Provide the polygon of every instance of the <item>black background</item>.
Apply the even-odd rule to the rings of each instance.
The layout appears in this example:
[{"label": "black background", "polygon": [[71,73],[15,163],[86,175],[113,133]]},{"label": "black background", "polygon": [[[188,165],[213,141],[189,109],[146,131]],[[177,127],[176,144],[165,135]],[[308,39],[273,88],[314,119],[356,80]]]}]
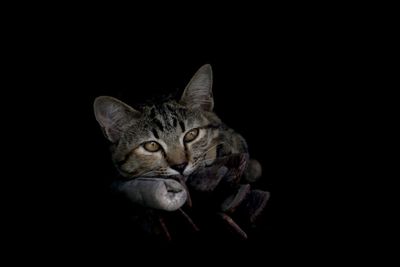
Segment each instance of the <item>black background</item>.
[{"label": "black background", "polygon": [[[13,142],[10,166],[17,177],[7,191],[9,216],[12,228],[10,246],[19,250],[37,248],[40,255],[53,254],[68,257],[93,253],[99,258],[109,254],[138,255],[138,244],[124,236],[124,224],[116,218],[108,196],[108,183],[115,172],[111,163],[107,144],[93,115],[93,100],[100,95],[111,95],[133,105],[154,96],[182,90],[198,68],[204,64],[211,64],[214,72],[215,111],[223,121],[247,138],[251,155],[263,164],[263,176],[257,187],[271,192],[271,198],[258,230],[249,242],[225,245],[269,258],[291,249],[302,250],[306,239],[312,237],[311,228],[319,229],[319,222],[326,219],[310,211],[308,206],[327,193],[326,181],[333,181],[334,171],[329,165],[333,155],[324,153],[337,145],[337,137],[341,135],[333,125],[345,104],[337,99],[346,99],[345,80],[353,63],[348,57],[345,66],[341,65],[344,56],[355,49],[341,39],[332,38],[333,34],[324,34],[330,26],[319,27],[314,24],[299,24],[277,20],[263,26],[251,27],[236,25],[215,27],[212,34],[202,24],[183,35],[168,28],[156,31],[135,26],[128,33],[114,28],[103,27],[59,25],[52,27],[46,22],[46,27],[25,25],[16,38],[10,41],[10,60],[7,70],[11,82],[5,102],[19,103],[7,111],[18,114],[8,126]],[[322,238],[327,235],[325,228],[321,233]]]}]

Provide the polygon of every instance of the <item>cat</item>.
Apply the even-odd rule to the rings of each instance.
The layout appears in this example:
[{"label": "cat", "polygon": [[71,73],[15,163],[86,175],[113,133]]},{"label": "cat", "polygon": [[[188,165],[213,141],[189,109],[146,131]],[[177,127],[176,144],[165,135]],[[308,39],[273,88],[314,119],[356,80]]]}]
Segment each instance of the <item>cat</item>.
[{"label": "cat", "polygon": [[[264,207],[269,196],[268,192],[260,190],[251,190],[249,184],[239,185],[238,178],[248,182],[255,182],[262,174],[260,162],[248,158],[248,145],[242,136],[222,122],[220,118],[213,112],[214,102],[212,90],[212,68],[207,63],[196,72],[184,90],[180,100],[169,99],[159,104],[152,103],[136,109],[115,98],[108,96],[97,97],[94,102],[94,114],[105,136],[111,143],[112,160],[121,177],[118,189],[123,192],[135,203],[144,207],[171,212],[177,210],[184,211],[180,208],[191,201],[189,192],[213,192],[221,182],[226,185],[227,190],[218,191],[217,197],[211,199],[209,194],[199,202],[221,202],[222,217],[240,236],[247,236],[227,214],[234,211],[243,202],[242,214],[252,220]],[[146,227],[152,219],[141,223]],[[210,207],[214,207],[216,203],[211,203]]]},{"label": "cat", "polygon": [[[232,129],[225,125],[213,111],[214,103],[212,91],[212,70],[210,65],[203,65],[195,74],[185,89],[179,101],[171,99],[159,105],[148,105],[139,110],[133,108],[119,100],[108,96],[102,96],[95,98],[94,109],[95,116],[102,129],[104,134],[111,144],[112,159],[121,176],[129,179],[140,177],[148,177],[182,175],[186,178],[197,169],[213,163],[216,158],[238,153],[248,153],[248,147],[244,138]],[[254,160],[248,165],[253,169],[245,171],[248,180],[253,181],[261,175],[261,165]]]}]

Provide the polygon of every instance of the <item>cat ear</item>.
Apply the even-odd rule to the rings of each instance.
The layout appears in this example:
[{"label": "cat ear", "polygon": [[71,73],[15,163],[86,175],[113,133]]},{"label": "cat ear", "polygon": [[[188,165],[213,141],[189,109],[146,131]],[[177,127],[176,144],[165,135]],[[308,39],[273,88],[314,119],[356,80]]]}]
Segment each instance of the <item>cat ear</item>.
[{"label": "cat ear", "polygon": [[194,109],[199,108],[206,111],[212,111],[214,104],[212,90],[212,70],[211,65],[207,64],[201,67],[194,75],[186,87],[181,98],[181,103],[185,105],[190,108]]},{"label": "cat ear", "polygon": [[94,112],[96,119],[100,125],[107,139],[113,143],[117,142],[120,138],[122,133],[126,127],[131,121],[140,117],[140,113],[121,101],[112,97],[106,96],[100,96],[95,99],[94,104]]}]

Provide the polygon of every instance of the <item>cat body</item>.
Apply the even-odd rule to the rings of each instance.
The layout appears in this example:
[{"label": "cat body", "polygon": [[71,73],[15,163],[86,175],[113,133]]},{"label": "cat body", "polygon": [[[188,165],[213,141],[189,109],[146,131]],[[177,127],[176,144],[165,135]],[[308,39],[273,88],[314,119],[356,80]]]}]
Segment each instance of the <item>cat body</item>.
[{"label": "cat body", "polygon": [[[261,165],[255,160],[249,160],[247,144],[243,137],[223,123],[219,117],[213,112],[214,102],[212,91],[212,71],[210,65],[204,65],[195,74],[188,84],[179,100],[169,99],[158,104],[152,103],[135,109],[117,99],[107,96],[99,96],[94,103],[95,116],[105,136],[111,143],[112,159],[121,177],[114,183],[117,192],[123,193],[135,206],[131,210],[132,218],[138,228],[151,235],[164,235],[167,239],[171,239],[170,230],[164,221],[169,218],[169,226],[174,226],[182,217],[196,233],[199,229],[196,223],[200,223],[201,227],[221,224],[213,221],[219,218],[228,229],[228,233],[235,233],[240,239],[247,239],[247,234],[236,223],[231,216],[235,216],[244,224],[251,225],[263,209],[269,197],[269,193],[261,190],[252,190],[247,182],[253,182],[261,176]],[[195,223],[187,213],[197,218]],[[195,204],[192,209],[192,198]]]}]

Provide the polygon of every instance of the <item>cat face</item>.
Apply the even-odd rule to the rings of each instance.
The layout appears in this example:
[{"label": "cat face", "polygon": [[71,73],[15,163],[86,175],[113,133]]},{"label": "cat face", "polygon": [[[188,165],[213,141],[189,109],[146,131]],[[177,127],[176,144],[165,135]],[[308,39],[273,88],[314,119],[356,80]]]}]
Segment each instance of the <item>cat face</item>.
[{"label": "cat face", "polygon": [[171,100],[158,105],[149,105],[138,111],[115,98],[103,96],[96,99],[94,105],[95,116],[105,135],[112,143],[112,158],[120,173],[126,178],[145,177],[159,177],[175,175],[182,175],[186,177],[202,166],[210,164],[215,160],[217,147],[220,143],[219,132],[220,120],[212,111],[213,107],[212,86],[212,73],[210,65],[205,65],[197,71],[186,88],[179,102]]}]

